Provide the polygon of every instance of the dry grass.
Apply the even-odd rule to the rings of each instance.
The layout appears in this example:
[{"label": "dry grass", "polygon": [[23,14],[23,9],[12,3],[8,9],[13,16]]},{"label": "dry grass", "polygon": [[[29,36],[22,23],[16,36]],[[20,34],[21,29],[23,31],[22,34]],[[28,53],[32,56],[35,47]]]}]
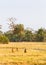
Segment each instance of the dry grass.
[{"label": "dry grass", "polygon": [[[9,41],[9,44],[0,44],[0,65],[46,65],[46,42],[14,42],[16,43],[11,42],[11,44]],[[26,48],[26,53],[24,53],[24,49]]]}]

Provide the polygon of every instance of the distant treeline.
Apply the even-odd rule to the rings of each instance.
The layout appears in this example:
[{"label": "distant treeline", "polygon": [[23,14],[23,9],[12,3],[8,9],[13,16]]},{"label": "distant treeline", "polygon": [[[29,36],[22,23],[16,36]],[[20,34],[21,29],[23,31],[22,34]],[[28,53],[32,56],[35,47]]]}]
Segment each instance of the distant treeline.
[{"label": "distant treeline", "polygon": [[[4,32],[0,31],[0,43],[2,39],[3,42],[8,41],[7,42],[9,41],[12,42],[46,42],[46,29],[42,28],[41,28],[36,31],[34,31],[30,28],[31,29],[27,28],[25,29],[23,24],[16,24],[14,23],[14,19],[10,18],[9,19],[10,23],[9,21],[9,29],[11,30],[7,30],[9,31],[2,33]],[[4,41],[4,40],[5,40],[6,41]]]}]

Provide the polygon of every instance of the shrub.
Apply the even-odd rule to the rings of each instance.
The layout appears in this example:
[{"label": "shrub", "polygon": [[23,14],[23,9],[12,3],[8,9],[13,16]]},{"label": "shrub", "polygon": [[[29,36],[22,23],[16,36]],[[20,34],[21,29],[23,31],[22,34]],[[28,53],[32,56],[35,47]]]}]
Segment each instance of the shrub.
[{"label": "shrub", "polygon": [[8,44],[9,40],[5,35],[0,35],[0,43],[7,44]]}]

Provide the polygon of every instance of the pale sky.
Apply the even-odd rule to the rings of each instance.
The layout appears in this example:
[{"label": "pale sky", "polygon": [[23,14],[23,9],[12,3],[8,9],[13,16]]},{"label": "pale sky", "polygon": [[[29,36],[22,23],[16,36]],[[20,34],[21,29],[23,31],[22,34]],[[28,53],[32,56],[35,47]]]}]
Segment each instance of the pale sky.
[{"label": "pale sky", "polygon": [[46,0],[0,0],[0,24],[4,25],[3,26],[3,31],[7,31],[8,30],[7,23],[7,19],[10,17],[15,17],[17,19],[16,23],[20,23],[24,24],[25,27],[30,27],[34,29],[34,30],[38,30],[37,29],[42,27],[45,28],[46,28]]}]

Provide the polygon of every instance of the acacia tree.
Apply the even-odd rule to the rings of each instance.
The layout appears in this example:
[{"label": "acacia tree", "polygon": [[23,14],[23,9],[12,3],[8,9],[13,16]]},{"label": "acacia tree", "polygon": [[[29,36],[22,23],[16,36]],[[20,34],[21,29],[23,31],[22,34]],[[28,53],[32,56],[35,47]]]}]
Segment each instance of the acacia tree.
[{"label": "acacia tree", "polygon": [[39,28],[36,34],[36,41],[42,42],[43,40],[44,42],[44,29],[40,28],[40,30]]},{"label": "acacia tree", "polygon": [[13,32],[14,34],[18,36],[20,42],[21,40],[22,42],[22,38],[24,37],[24,25],[22,24],[17,24],[14,29]]},{"label": "acacia tree", "polygon": [[10,17],[12,18],[8,18],[8,23],[10,30],[14,30],[16,18]]},{"label": "acacia tree", "polygon": [[25,35],[23,40],[28,42],[31,41],[32,41],[33,36],[32,35],[32,31],[28,30],[25,30]]},{"label": "acacia tree", "polygon": [[16,19],[14,18],[10,18],[8,19],[9,21],[9,26],[13,36],[12,35],[12,40],[17,41],[21,41],[24,35],[24,25],[22,24],[15,24]]}]

